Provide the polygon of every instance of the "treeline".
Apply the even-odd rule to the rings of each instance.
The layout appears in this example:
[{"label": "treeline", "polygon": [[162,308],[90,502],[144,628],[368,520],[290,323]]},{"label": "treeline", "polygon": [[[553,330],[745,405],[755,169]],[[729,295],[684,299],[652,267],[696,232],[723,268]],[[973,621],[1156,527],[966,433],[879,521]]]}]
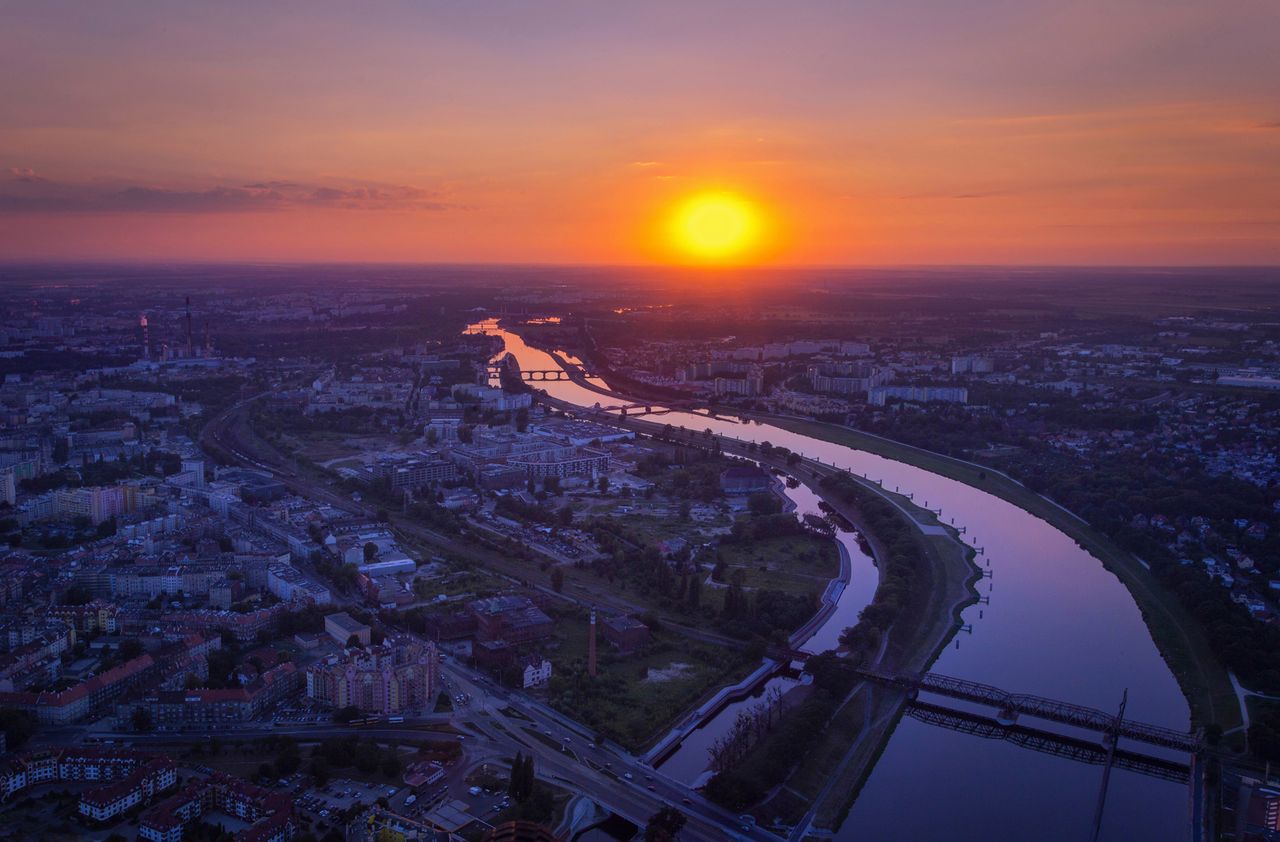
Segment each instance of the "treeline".
[{"label": "treeline", "polygon": [[353,406],[349,408],[309,414],[294,410],[260,410],[255,413],[253,427],[270,432],[288,431],[292,433],[304,433],[327,432],[351,434],[378,432],[388,426],[405,423],[405,415],[403,411],[360,406]]},{"label": "treeline", "polygon": [[[591,562],[591,569],[611,582],[619,579],[646,595],[656,595],[662,609],[711,618],[722,632],[738,639],[755,641],[762,653],[768,642],[784,642],[787,634],[802,625],[818,608],[818,594],[792,594],[776,589],[747,590],[744,586],[745,576],[741,569],[730,575],[718,611],[703,586],[704,569],[698,559],[694,559],[688,546],[670,558],[663,556],[656,546],[646,544],[620,520],[596,517],[586,523],[604,556]],[[804,527],[793,515],[777,514],[739,520],[734,526],[736,538],[728,536],[723,540],[748,542],[754,539],[804,533]],[[712,581],[723,584],[726,563],[718,557],[712,572]]]},{"label": "treeline", "polygon": [[822,741],[827,723],[836,714],[858,677],[832,652],[824,652],[809,659],[804,670],[813,676],[813,690],[802,703],[786,711],[773,726],[771,731],[734,765],[714,775],[704,789],[710,799],[736,812],[759,802],[774,787],[785,782],[793,770],[808,753]]},{"label": "treeline", "polygon": [[841,642],[851,651],[851,657],[861,659],[878,647],[884,632],[900,618],[921,612],[930,592],[932,575],[912,526],[898,509],[878,495],[863,487],[846,472],[824,478],[820,483],[824,491],[855,508],[868,533],[875,537],[884,557],[878,559],[879,583],[871,601],[859,614],[859,623],[842,633]]},{"label": "treeline", "polygon": [[557,508],[550,506],[544,502],[529,503],[513,495],[498,497],[495,506],[496,511],[513,519],[552,526],[567,527],[573,523],[573,510],[567,505]]},{"label": "treeline", "polygon": [[63,488],[89,487],[113,484],[122,480],[147,476],[170,476],[181,471],[181,456],[176,453],[153,449],[145,453],[118,460],[85,462],[75,469],[66,468],[41,476],[19,480],[21,490],[35,494]]},{"label": "treeline", "polygon": [[886,630],[896,622],[910,623],[922,610],[929,593],[930,572],[912,528],[901,513],[888,502],[859,485],[850,475],[841,473],[821,481],[823,491],[856,508],[868,531],[875,535],[886,556],[879,560],[880,582],[871,603],[860,612],[858,623],[841,634],[841,643],[851,651],[848,657],[839,659],[833,651],[810,658],[805,669],[814,676],[814,690],[802,704],[784,714],[773,733],[757,744],[737,765],[720,772],[707,784],[708,797],[735,811],[756,803],[774,787],[783,783],[812,747],[822,739],[825,730],[857,679],[849,667],[859,665],[878,648]]},{"label": "treeline", "polygon": [[[1262,538],[1251,537],[1233,524],[1236,518],[1267,523],[1275,519],[1267,490],[1233,477],[1208,475],[1193,465],[1173,466],[1140,454],[1114,454],[1103,464],[1087,465],[1060,454],[1043,454],[1025,474],[1027,487],[1046,494],[1148,564],[1157,581],[1172,592],[1204,631],[1216,655],[1248,688],[1268,693],[1280,693],[1280,630],[1275,625],[1256,621],[1245,607],[1233,601],[1230,589],[1210,577],[1200,560],[1207,554],[1227,563],[1227,550],[1234,547],[1250,556],[1263,574],[1274,577],[1280,570],[1280,530],[1272,529]],[[1194,543],[1171,551],[1174,533],[1139,525],[1135,521],[1163,514],[1179,530],[1202,532],[1190,522],[1195,518],[1210,529]]]}]

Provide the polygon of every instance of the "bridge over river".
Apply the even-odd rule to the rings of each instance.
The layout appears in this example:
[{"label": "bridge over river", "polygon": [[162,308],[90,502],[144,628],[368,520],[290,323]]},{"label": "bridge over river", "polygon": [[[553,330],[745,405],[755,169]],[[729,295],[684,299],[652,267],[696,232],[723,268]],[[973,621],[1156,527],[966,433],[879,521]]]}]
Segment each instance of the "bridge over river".
[{"label": "bridge over river", "polygon": [[858,673],[869,680],[902,688],[912,694],[927,692],[990,706],[1000,711],[1002,719],[1013,721],[1018,715],[1025,715],[1164,747],[1194,753],[1200,748],[1200,741],[1195,734],[1123,718],[1107,711],[1029,694],[1014,694],[994,686],[933,673],[914,676],[892,674],[869,669],[858,669]]}]

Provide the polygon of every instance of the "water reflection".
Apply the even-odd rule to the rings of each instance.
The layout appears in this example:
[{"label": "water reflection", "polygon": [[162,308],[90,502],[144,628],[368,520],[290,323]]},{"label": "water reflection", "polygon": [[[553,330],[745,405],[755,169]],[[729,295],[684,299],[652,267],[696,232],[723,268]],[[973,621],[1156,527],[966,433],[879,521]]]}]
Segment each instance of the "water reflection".
[{"label": "water reflection", "polygon": [[[991,604],[970,606],[963,617],[974,629],[942,654],[934,668],[938,672],[1095,707],[1113,709],[1127,687],[1130,717],[1184,730],[1190,721],[1187,705],[1125,588],[1097,559],[1046,522],[993,495],[916,467],[764,424],[673,411],[660,417],[664,423],[777,445],[909,491],[967,529],[966,538],[984,548],[993,576],[980,588]],[[837,839],[1012,839],[1079,840],[1087,835],[1101,773],[1095,768],[903,719],[838,833]],[[1185,839],[1187,792],[1180,786],[1119,770],[1112,775],[1102,839]],[[512,333],[495,329],[524,369],[554,368],[555,360]],[[611,400],[571,381],[540,383],[549,395],[587,407]]]}]

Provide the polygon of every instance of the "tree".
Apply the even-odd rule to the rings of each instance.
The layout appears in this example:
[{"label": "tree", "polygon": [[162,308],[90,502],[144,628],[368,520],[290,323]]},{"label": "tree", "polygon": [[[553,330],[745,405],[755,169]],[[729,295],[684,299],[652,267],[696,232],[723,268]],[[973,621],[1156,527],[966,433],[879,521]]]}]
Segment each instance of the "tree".
[{"label": "tree", "polygon": [[517,798],[520,790],[520,779],[523,772],[523,753],[518,750],[516,756],[513,762],[507,790],[507,794],[513,798]]},{"label": "tree", "polygon": [[25,711],[13,708],[2,708],[0,712],[0,730],[5,734],[6,746],[9,751],[15,750],[23,745],[36,730],[36,720],[31,714]]},{"label": "tree", "polygon": [[363,547],[363,555],[366,562],[370,562],[375,559],[378,553],[378,547],[374,542],[370,541],[365,543]]},{"label": "tree", "polygon": [[507,793],[518,802],[525,802],[533,793],[535,788],[536,780],[533,764],[533,758],[531,754],[526,756],[519,752],[512,764],[512,769]]},{"label": "tree", "polygon": [[135,638],[127,638],[121,641],[119,648],[119,654],[122,661],[127,661],[138,657],[143,654],[144,648],[141,642]]},{"label": "tree", "polygon": [[748,499],[748,508],[754,516],[765,516],[781,512],[782,507],[781,502],[774,494],[767,492],[758,492],[750,495]]},{"label": "tree", "polygon": [[558,567],[552,569],[550,578],[553,589],[558,593],[562,591],[564,583],[564,575],[562,570]]},{"label": "tree", "polygon": [[358,634],[352,633],[346,642],[346,648],[363,648],[361,640]]},{"label": "tree", "polygon": [[313,754],[308,769],[317,786],[323,787],[328,781],[330,777],[330,769],[329,762],[321,755]]},{"label": "tree", "polygon": [[75,606],[87,604],[93,597],[91,592],[86,588],[80,585],[72,585],[63,593],[63,604]]},{"label": "tree", "polygon": [[301,764],[301,760],[296,743],[291,740],[281,748],[275,759],[274,764],[275,775],[280,778],[285,778],[297,771]]},{"label": "tree", "polygon": [[696,611],[700,606],[701,592],[702,584],[700,572],[696,572],[689,582],[687,596],[687,603],[689,608]]},{"label": "tree", "polygon": [[646,842],[673,842],[687,822],[686,816],[674,807],[665,806],[650,818],[646,826],[644,838]]},{"label": "tree", "polygon": [[334,721],[339,723],[346,724],[361,716],[361,711],[354,706],[349,705],[337,711],[334,716]]},{"label": "tree", "polygon": [[610,483],[609,476],[603,475],[599,479],[597,485],[598,489],[601,494],[605,494],[609,491]]},{"label": "tree", "polygon": [[150,732],[154,727],[153,719],[149,711],[144,707],[139,706],[134,709],[131,719],[132,728],[135,732],[142,733]]}]

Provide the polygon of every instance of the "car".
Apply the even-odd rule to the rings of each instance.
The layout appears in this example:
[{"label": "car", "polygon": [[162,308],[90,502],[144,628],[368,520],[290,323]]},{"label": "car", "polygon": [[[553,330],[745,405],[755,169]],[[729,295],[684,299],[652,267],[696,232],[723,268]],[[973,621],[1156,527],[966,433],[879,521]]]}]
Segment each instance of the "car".
[{"label": "car", "polygon": [[649,784],[646,788],[651,791],[656,791],[656,787],[652,784]]},{"label": "car", "polygon": [[685,797],[681,799],[683,804],[688,805],[692,804],[691,798]]},{"label": "car", "polygon": [[624,778],[628,780],[633,780],[634,777],[632,773],[628,772],[624,773]]},{"label": "car", "polygon": [[589,743],[589,748],[593,750],[597,749],[597,745],[594,743]]}]

